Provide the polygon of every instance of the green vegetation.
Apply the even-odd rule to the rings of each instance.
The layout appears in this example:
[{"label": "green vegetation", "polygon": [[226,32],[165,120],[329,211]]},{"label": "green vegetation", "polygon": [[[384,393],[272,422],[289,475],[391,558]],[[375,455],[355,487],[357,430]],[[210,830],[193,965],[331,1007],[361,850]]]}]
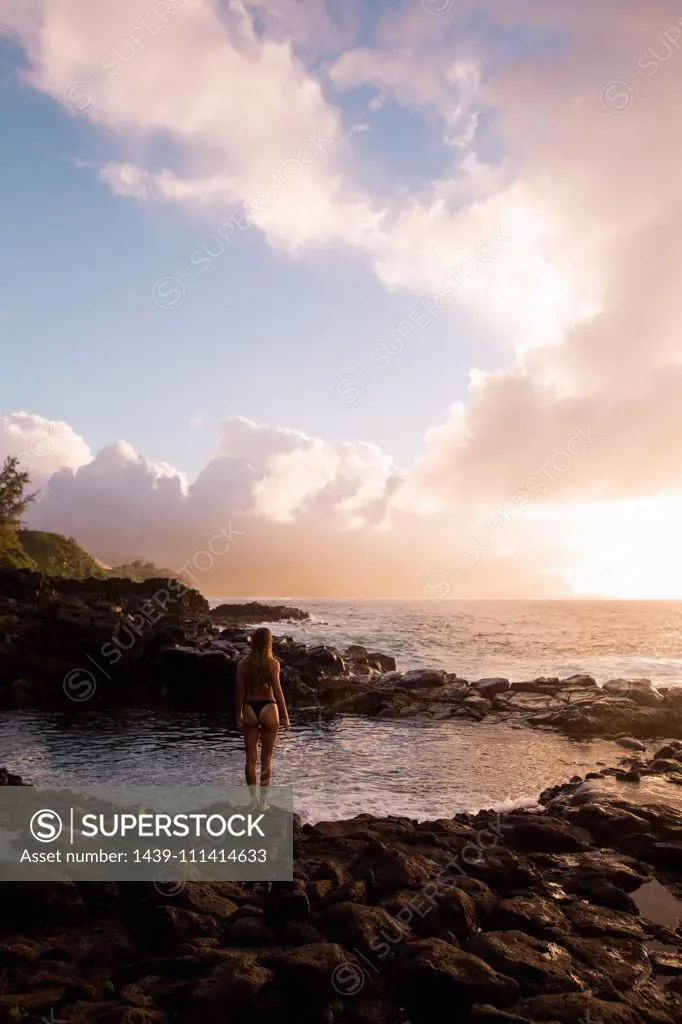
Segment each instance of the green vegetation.
[{"label": "green vegetation", "polygon": [[106,567],[80,547],[76,540],[51,532],[21,529],[21,519],[29,505],[35,500],[38,492],[28,493],[29,473],[19,471],[18,457],[8,456],[0,470],[0,568],[30,569],[47,575],[72,579],[95,578],[125,578],[138,582],[151,578],[174,578],[177,574],[166,569],[159,569],[151,562],[139,560],[111,568]]},{"label": "green vegetation", "polygon": [[35,562],[27,553],[20,540],[17,528],[6,524],[0,524],[0,568],[10,568],[38,570]]},{"label": "green vegetation", "polygon": [[119,574],[106,568],[79,546],[73,538],[66,538],[56,533],[30,530],[18,530],[18,539],[28,557],[32,559],[38,571],[46,575],[75,579],[91,577],[105,579]]},{"label": "green vegetation", "polygon": [[27,494],[26,490],[30,478],[28,472],[20,472],[19,467],[19,458],[15,456],[7,456],[0,472],[0,527],[16,528],[20,525],[22,516],[28,507],[35,499],[38,492]]},{"label": "green vegetation", "polygon": [[67,538],[57,533],[22,529],[12,526],[0,524],[0,568],[30,569],[51,576],[74,579],[93,578],[124,578],[139,582],[152,578],[175,578],[177,574],[167,569],[157,568],[153,563],[140,560],[109,568],[90,555],[72,538]]}]

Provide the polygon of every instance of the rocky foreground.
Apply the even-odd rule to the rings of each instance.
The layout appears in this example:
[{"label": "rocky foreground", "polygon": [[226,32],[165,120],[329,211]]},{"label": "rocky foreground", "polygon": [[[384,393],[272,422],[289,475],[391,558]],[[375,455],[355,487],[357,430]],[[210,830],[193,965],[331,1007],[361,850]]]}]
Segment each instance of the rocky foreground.
[{"label": "rocky foreground", "polygon": [[[37,706],[73,710],[79,705],[94,706],[208,708],[232,715],[237,662],[248,652],[252,626],[268,615],[278,615],[277,607],[241,604],[234,613],[211,609],[203,596],[175,580],[135,583],[125,580],[58,581],[35,573],[0,571],[0,708]],[[643,739],[671,736],[682,739],[682,688],[658,688],[649,680],[607,680],[600,687],[591,675],[512,681],[503,678],[468,680],[440,670],[398,671],[394,657],[355,644],[342,652],[325,645],[306,645],[287,636],[275,637],[274,651],[282,666],[282,683],[290,707],[319,707],[334,713],[351,713],[388,718],[422,718],[426,720],[512,721],[538,728],[556,729],[575,737],[611,737],[637,749]],[[236,625],[228,616],[253,617],[256,622]],[[283,612],[305,616],[305,612],[282,605]]]},{"label": "rocky foreground", "polygon": [[[682,896],[682,815],[665,806],[637,803],[638,780],[653,776],[676,793],[682,778],[682,743],[672,742],[648,761],[628,757],[626,767],[610,769],[544,792],[536,809],[501,813],[486,811],[421,822],[363,814],[351,820],[296,825],[294,881],[259,890],[249,883],[188,883],[184,888],[147,884],[42,883],[0,886],[0,1020],[132,1024],[203,1022],[207,1024],[371,1024],[428,1024],[443,1019],[464,1024],[677,1024],[682,1020],[682,935],[674,895]],[[599,790],[615,777],[625,780],[616,794]]]}]

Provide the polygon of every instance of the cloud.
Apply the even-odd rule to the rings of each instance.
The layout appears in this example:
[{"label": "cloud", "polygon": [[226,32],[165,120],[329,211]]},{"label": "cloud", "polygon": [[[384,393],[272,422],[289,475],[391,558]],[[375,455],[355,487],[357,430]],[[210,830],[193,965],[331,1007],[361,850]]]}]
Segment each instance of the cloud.
[{"label": "cloud", "polygon": [[50,420],[38,415],[19,412],[0,417],[0,461],[9,456],[18,457],[18,467],[20,471],[29,473],[34,485],[41,486],[58,470],[65,467],[74,471],[91,462],[92,455],[85,441],[63,420]]},{"label": "cloud", "polygon": [[[451,517],[430,519],[389,510],[391,500],[404,475],[377,446],[355,442],[329,443],[293,430],[268,427],[237,417],[222,423],[220,453],[190,482],[171,465],[151,463],[125,442],[111,443],[82,465],[56,468],[27,517],[28,526],[71,535],[107,565],[144,557],[194,577],[194,584],[210,595],[423,596],[422,581],[429,570],[440,563],[453,526]],[[464,586],[469,595],[523,596],[561,594],[543,578],[533,557],[506,554],[481,568]],[[39,416],[29,420],[44,423]]]},{"label": "cloud", "polygon": [[[315,510],[346,530],[360,521],[385,525],[389,513],[401,523],[443,513],[465,531],[475,511],[494,510],[560,455],[580,430],[597,431],[597,441],[550,482],[542,502],[615,501],[677,490],[682,458],[680,444],[681,322],[677,278],[682,252],[677,101],[682,83],[679,9],[671,0],[606,0],[594,5],[463,0],[444,18],[430,17],[418,3],[390,10],[371,40],[349,39],[352,18],[343,27],[343,51],[328,55],[317,29],[330,14],[295,4],[296,31],[286,33],[287,13],[278,3],[260,32],[249,8],[220,9],[208,0],[179,5],[155,35],[142,24],[146,3],[127,0],[102,13],[84,0],[37,0],[21,5],[0,0],[0,21],[27,50],[27,81],[87,116],[119,141],[120,157],[98,170],[109,187],[140,202],[174,202],[217,218],[244,202],[271,244],[295,254],[314,246],[345,246],[366,258],[386,288],[433,295],[467,307],[504,354],[504,370],[471,372],[468,394],[426,437],[423,455],[405,475],[371,446],[346,448],[292,432],[230,420],[222,453],[177,500],[186,511],[195,493],[209,498],[218,482],[232,487],[247,514],[282,537],[308,516],[310,538],[329,537],[328,527],[312,528]],[[445,142],[446,168],[438,178],[390,197],[362,193],[340,110],[327,96],[371,84],[389,99],[422,114]],[[172,167],[161,166],[155,146],[170,139],[177,155]],[[300,146],[329,139],[305,167]],[[92,84],[89,67],[105,71],[105,86]],[[297,179],[286,175],[290,160],[302,166]],[[95,481],[87,465],[70,476]],[[490,259],[490,244],[501,235],[505,241]]]}]

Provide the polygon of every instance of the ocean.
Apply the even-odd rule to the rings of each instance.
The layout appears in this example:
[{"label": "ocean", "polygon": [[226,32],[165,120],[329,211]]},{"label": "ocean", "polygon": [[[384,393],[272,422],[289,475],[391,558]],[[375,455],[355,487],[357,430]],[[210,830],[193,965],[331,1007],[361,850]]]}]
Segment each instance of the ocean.
[{"label": "ocean", "polygon": [[[616,677],[649,678],[662,685],[682,685],[682,602],[645,602],[582,600],[542,601],[515,601],[339,600],[258,598],[272,604],[290,604],[311,612],[311,621],[271,623],[275,635],[287,635],[311,643],[329,643],[341,649],[353,642],[396,657],[399,669],[440,668],[469,680],[498,676],[520,681],[546,675],[566,676],[587,671],[600,682]],[[212,606],[228,601],[242,602],[243,598],[217,598],[210,601]]]},{"label": "ocean", "polygon": [[[424,818],[448,817],[458,811],[532,804],[544,787],[616,762],[627,752],[605,740],[576,741],[560,735],[511,724],[476,723],[464,721],[385,720],[292,709],[292,730],[280,733],[274,760],[273,783],[293,786],[296,811],[307,821],[349,817],[364,811]],[[666,685],[682,685],[682,619],[675,603],[593,601],[517,602],[331,601],[301,599],[289,602],[312,612],[310,622],[272,624],[273,632],[342,648],[353,642],[396,656],[399,668],[438,667],[470,679],[500,675],[515,680],[588,671],[600,681],[617,676],[647,677]],[[77,711],[51,712],[25,710],[0,712],[0,762],[37,785],[126,784],[143,778],[152,785],[243,784],[243,740],[220,712],[90,710],[85,706]]]}]

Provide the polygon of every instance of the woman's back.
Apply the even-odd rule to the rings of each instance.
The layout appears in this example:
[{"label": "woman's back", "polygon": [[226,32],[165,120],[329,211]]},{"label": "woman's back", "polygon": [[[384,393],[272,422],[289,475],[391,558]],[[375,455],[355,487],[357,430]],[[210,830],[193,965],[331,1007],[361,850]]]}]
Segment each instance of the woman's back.
[{"label": "woman's back", "polygon": [[276,673],[276,663],[274,657],[254,659],[252,654],[245,656],[241,663],[245,682],[246,699],[252,698],[257,699],[273,699],[273,684]]}]

